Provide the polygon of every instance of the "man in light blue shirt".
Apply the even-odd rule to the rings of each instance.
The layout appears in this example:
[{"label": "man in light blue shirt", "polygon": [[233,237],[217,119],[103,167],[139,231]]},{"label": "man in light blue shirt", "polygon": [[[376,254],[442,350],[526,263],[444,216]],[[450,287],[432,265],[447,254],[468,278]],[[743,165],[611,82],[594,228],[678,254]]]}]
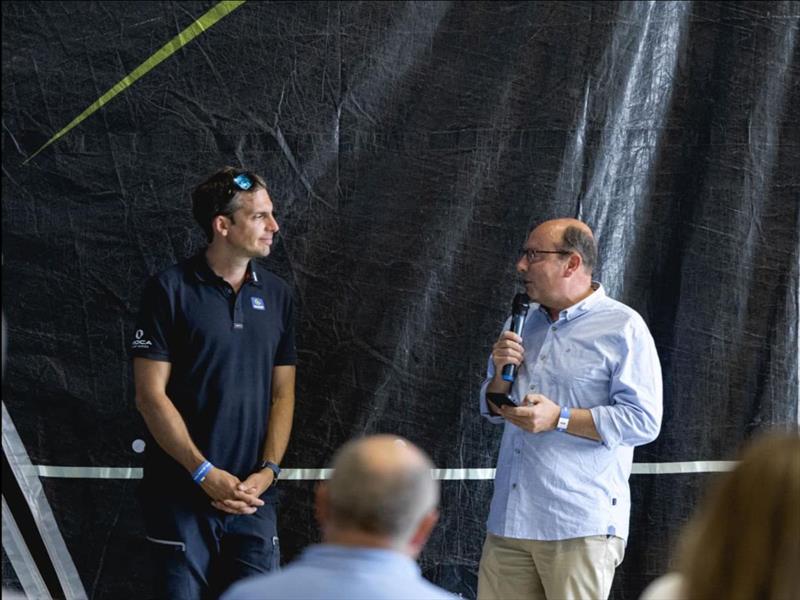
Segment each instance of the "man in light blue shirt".
[{"label": "man in light blue shirt", "polygon": [[[591,280],[598,251],[590,227],[574,218],[543,222],[530,232],[517,265],[531,303],[521,336],[505,330],[495,342],[480,396],[480,413],[493,423],[504,425],[484,548],[480,564],[478,598],[482,600],[516,598],[583,599],[608,598],[616,566],[622,561],[629,528],[630,496],[628,481],[632,468],[633,447],[653,441],[659,433],[662,414],[662,386],[660,365],[652,337],[639,313],[606,295],[602,285]],[[487,402],[487,393],[509,394],[515,406]],[[511,363],[519,368],[513,383],[502,379],[502,368]]]},{"label": "man in light blue shirt", "polygon": [[455,600],[454,596],[424,579],[415,560],[424,545],[438,518],[439,484],[432,476],[433,463],[422,451],[409,442],[396,436],[380,435],[352,441],[342,447],[335,457],[330,482],[319,486],[316,493],[316,513],[322,527],[324,543],[308,548],[297,561],[278,573],[254,577],[236,584],[223,596],[222,600],[278,599],[289,600]]}]

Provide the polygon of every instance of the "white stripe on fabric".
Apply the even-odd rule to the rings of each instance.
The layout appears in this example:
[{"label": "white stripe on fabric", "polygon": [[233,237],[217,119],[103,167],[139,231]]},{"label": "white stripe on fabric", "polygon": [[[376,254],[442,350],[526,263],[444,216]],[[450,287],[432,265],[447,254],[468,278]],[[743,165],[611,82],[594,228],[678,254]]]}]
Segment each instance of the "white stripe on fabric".
[{"label": "white stripe on fabric", "polygon": [[[127,467],[76,467],[45,465],[34,466],[36,474],[40,477],[86,479],[142,479],[142,469]],[[652,475],[718,472],[728,471],[736,465],[736,461],[694,461],[688,462],[653,463],[633,463],[632,475]],[[454,468],[452,469],[433,469],[433,477],[440,480],[494,480],[495,468]],[[309,481],[329,479],[332,469],[306,468],[283,468],[279,480]]]},{"label": "white stripe on fabric", "polygon": [[185,553],[186,549],[185,543],[177,541],[165,540],[148,536],[145,536],[147,540],[157,544],[166,545],[177,547],[181,549]]},{"label": "white stripe on fabric", "polygon": [[27,598],[48,598],[50,594],[36,564],[18,527],[12,513],[3,496],[2,501],[2,546],[20,583]]},{"label": "white stripe on fabric", "polygon": [[12,472],[28,505],[41,538],[67,600],[85,600],[87,596],[78,572],[59,529],[58,524],[47,499],[37,472],[31,462],[24,445],[3,402],[2,404],[2,446]]},{"label": "white stripe on fabric", "polygon": [[79,467],[44,465],[34,466],[39,477],[77,479],[142,479],[143,468],[115,467]]},{"label": "white stripe on fabric", "polygon": [[434,469],[434,478],[441,480],[493,480],[495,475],[495,469],[491,468],[457,468],[453,469]]},{"label": "white stripe on fabric", "polygon": [[689,462],[651,463],[633,463],[632,474],[647,475],[676,474],[713,472],[724,472],[733,469],[737,463],[736,461],[693,461]]},{"label": "white stripe on fabric", "polygon": [[278,480],[324,480],[329,479],[332,471],[332,469],[305,468],[297,469],[285,468],[287,469],[282,469]]}]

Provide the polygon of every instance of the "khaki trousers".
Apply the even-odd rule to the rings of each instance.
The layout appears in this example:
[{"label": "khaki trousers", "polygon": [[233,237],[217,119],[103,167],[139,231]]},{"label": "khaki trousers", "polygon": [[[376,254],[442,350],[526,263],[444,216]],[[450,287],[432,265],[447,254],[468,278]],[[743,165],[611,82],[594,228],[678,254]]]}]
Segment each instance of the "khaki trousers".
[{"label": "khaki trousers", "polygon": [[526,540],[503,537],[487,534],[479,567],[478,590],[477,600],[606,600],[609,596],[615,569],[622,561],[624,554],[624,542],[620,537],[602,535],[553,541]]}]

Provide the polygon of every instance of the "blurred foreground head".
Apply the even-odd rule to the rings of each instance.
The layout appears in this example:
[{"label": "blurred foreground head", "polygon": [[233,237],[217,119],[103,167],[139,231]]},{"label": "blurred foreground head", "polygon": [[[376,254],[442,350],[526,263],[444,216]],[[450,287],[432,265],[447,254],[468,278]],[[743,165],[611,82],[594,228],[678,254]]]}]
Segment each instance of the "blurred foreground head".
[{"label": "blurred foreground head", "polygon": [[800,437],[795,433],[774,433],[758,438],[746,447],[737,466],[718,480],[685,533],[679,567],[685,578],[686,589],[690,597],[700,600],[724,598],[728,600],[771,600],[800,598],[800,470]]},{"label": "blurred foreground head", "polygon": [[395,435],[375,435],[347,442],[335,455],[332,463],[333,473],[329,481],[321,485],[317,491],[317,515],[322,526],[326,543],[391,548],[415,557],[423,547],[438,517],[439,485],[432,475],[433,464],[428,456],[410,442]]}]

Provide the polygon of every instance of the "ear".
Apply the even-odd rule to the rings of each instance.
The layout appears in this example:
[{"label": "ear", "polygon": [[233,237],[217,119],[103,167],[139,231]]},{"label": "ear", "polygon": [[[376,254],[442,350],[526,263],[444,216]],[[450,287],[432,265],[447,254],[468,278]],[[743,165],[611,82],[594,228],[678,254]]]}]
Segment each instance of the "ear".
[{"label": "ear", "polygon": [[566,263],[564,271],[564,277],[571,277],[582,268],[582,259],[579,253],[574,252],[570,254],[570,255]]},{"label": "ear", "polygon": [[408,549],[414,558],[418,556],[428,539],[439,517],[439,513],[438,509],[432,509],[421,521],[415,532],[412,536],[408,543]]},{"label": "ear", "polygon": [[212,220],[211,224],[213,232],[218,234],[223,237],[225,237],[228,235],[230,224],[230,220],[223,215],[216,215]]},{"label": "ear", "polygon": [[329,519],[329,515],[330,511],[329,506],[329,493],[327,484],[325,482],[321,482],[316,486],[315,497],[315,516],[321,528],[324,528]]}]

